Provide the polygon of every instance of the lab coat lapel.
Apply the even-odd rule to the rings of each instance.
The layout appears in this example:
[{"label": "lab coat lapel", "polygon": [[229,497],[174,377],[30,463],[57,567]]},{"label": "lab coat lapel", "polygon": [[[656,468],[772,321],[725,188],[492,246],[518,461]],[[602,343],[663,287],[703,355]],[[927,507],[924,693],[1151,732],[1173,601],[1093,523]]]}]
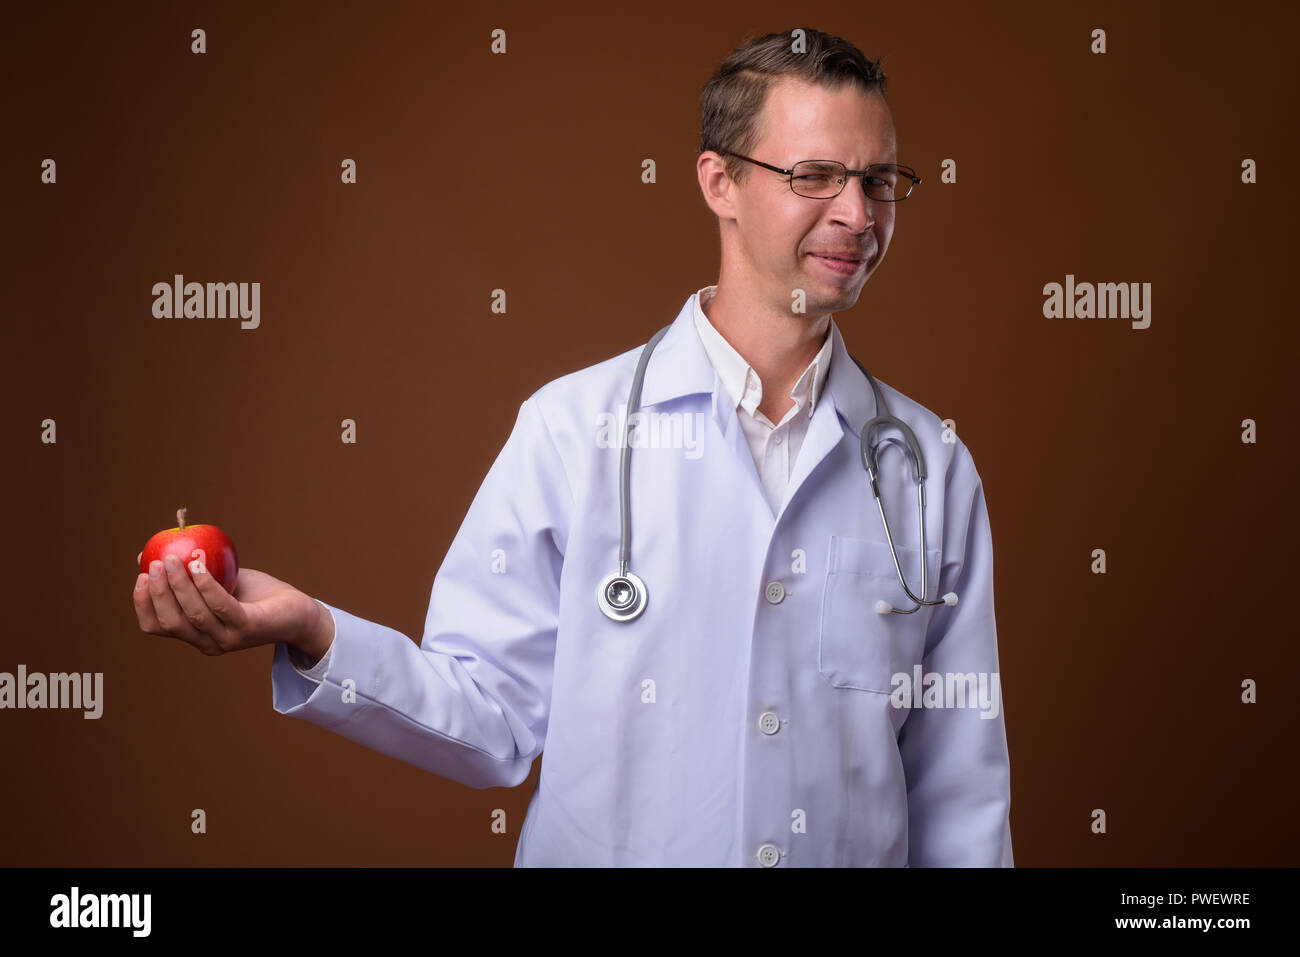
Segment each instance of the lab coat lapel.
[{"label": "lab coat lapel", "polygon": [[855,442],[860,441],[861,429],[875,413],[875,400],[868,381],[849,354],[833,317],[831,323],[832,351],[823,394],[818,400],[791,476],[782,510],[794,497],[806,479],[828,454],[849,434]]},{"label": "lab coat lapel", "polygon": [[710,392],[716,392],[715,384],[716,374],[693,325],[693,302],[696,294],[692,294],[686,301],[664,337],[657,345],[648,362],[643,380],[640,407],[644,408],[686,395]]},{"label": "lab coat lapel", "polygon": [[752,497],[761,505],[760,512],[769,525],[776,521],[745,433],[739,422],[737,409],[732,403],[720,378],[717,383],[713,405],[715,420],[721,423],[719,427],[731,461],[739,472],[735,481],[750,489]]},{"label": "lab coat lapel", "polygon": [[642,385],[641,410],[688,395],[710,392],[710,413],[729,460],[734,466],[732,488],[749,488],[747,495],[756,496],[761,506],[760,512],[771,523],[774,518],[735,408],[712,364],[694,325],[694,301],[696,294],[691,295],[649,359]]}]

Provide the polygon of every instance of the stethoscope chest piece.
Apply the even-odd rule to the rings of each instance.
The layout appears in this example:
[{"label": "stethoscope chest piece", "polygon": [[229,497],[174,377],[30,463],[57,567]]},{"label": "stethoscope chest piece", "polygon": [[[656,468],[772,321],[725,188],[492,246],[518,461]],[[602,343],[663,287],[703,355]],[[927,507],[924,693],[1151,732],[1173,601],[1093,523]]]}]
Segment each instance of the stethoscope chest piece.
[{"label": "stethoscope chest piece", "polygon": [[612,620],[624,622],[633,620],[640,616],[645,609],[647,597],[647,590],[643,581],[631,572],[613,572],[601,581],[597,590],[597,601],[601,611]]}]

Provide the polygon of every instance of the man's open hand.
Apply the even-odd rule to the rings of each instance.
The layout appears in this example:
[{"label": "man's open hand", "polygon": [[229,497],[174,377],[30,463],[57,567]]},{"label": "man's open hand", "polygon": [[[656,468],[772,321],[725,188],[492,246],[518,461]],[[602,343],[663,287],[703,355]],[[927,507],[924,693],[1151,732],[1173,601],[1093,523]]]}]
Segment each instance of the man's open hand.
[{"label": "man's open hand", "polygon": [[227,592],[208,572],[197,572],[192,580],[180,560],[170,557],[165,566],[162,561],[151,562],[151,572],[158,570],[158,578],[148,573],[139,573],[132,598],[140,628],[145,633],[176,638],[190,644],[206,655],[216,655],[277,642],[298,645],[319,628],[324,611],[314,599],[288,584],[253,568],[240,568],[234,594]]}]

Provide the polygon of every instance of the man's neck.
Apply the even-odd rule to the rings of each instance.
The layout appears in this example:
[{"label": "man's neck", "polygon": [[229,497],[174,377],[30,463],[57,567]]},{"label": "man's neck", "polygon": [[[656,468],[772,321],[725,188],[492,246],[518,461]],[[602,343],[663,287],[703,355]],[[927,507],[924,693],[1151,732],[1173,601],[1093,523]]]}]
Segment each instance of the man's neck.
[{"label": "man's neck", "polygon": [[714,297],[704,312],[710,323],[756,372],[762,384],[762,398],[758,409],[774,424],[779,423],[794,404],[789,395],[795,384],[822,347],[828,334],[831,314],[825,313],[818,317],[800,316],[787,311],[773,311],[720,281]]}]

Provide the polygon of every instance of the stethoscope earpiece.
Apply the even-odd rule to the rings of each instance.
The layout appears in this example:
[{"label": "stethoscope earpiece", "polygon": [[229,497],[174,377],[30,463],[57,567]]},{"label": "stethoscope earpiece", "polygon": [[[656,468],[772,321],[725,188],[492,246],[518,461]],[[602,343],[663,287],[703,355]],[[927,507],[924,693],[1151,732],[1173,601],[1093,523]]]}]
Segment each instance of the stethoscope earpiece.
[{"label": "stethoscope earpiece", "polygon": [[[885,615],[894,612],[894,608],[888,601],[881,599],[876,602],[875,608],[876,614]],[[955,592],[950,592],[942,596],[941,602],[926,602],[923,604],[937,604],[941,603],[948,606],[952,606],[956,605],[958,601],[958,597]],[[899,612],[902,613],[911,613],[909,612]],[[915,607],[912,611],[916,611]]]}]

